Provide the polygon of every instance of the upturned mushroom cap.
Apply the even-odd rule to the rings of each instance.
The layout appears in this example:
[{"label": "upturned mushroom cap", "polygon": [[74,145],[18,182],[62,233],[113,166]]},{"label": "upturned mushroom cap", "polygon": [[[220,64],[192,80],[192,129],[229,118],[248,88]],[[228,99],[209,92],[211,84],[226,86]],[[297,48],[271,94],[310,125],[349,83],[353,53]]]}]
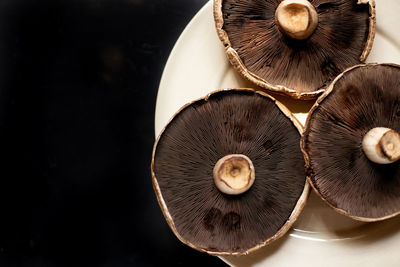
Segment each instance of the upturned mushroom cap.
[{"label": "upturned mushroom cap", "polygon": [[305,203],[309,190],[304,171],[304,163],[299,144],[302,126],[283,105],[263,93],[248,89],[231,89],[214,92],[203,99],[197,100],[185,106],[171,119],[158,138],[154,146],[152,166],[153,185],[161,208],[171,229],[182,242],[200,251],[215,255],[245,255],[275,240],[288,231],[300,213]]},{"label": "upturned mushroom cap", "polygon": [[304,154],[309,181],[317,193],[334,209],[343,214],[362,221],[376,221],[386,219],[400,214],[400,138],[399,134],[400,130],[400,66],[387,64],[368,64],[354,67],[341,74],[318,100],[311,110],[301,142],[302,150]]},{"label": "upturned mushroom cap", "polygon": [[248,1],[230,0],[214,0],[214,15],[218,36],[224,45],[227,56],[232,65],[248,80],[265,89],[300,99],[309,99],[317,97],[336,76],[346,69],[350,67],[365,61],[371,49],[375,33],[375,0],[364,1],[350,0],[252,0]]}]

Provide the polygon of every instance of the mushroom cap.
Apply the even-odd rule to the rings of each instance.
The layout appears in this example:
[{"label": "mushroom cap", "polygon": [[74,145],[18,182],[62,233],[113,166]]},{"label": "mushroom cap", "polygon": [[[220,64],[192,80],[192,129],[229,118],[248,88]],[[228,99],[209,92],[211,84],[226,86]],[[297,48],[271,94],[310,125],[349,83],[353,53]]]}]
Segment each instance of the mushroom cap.
[{"label": "mushroom cap", "polygon": [[384,165],[377,164],[369,160],[363,151],[362,144],[364,136],[372,129],[378,127],[386,127],[400,132],[400,66],[391,64],[368,64],[352,67],[337,77],[312,108],[306,123],[304,134],[301,140],[301,146],[305,158],[308,180],[317,193],[329,205],[340,213],[361,221],[377,221],[387,219],[400,214],[400,162]]},{"label": "mushroom cap", "polygon": [[[302,126],[284,106],[265,94],[248,89],[218,90],[204,98],[190,103],[177,112],[161,133],[154,146],[152,165],[153,186],[163,213],[171,229],[182,242],[200,251],[215,255],[243,255],[251,252],[280,237],[289,230],[304,206],[309,190],[304,171],[304,161],[299,144]],[[247,156],[253,163],[256,177],[254,183],[248,191],[239,195],[227,195],[218,190],[214,182],[213,169],[218,160],[229,154],[241,154]]]},{"label": "mushroom cap", "polygon": [[230,0],[214,0],[214,17],[219,38],[224,45],[228,59],[238,72],[248,80],[265,89],[290,96],[299,99],[311,99],[317,97],[333,79],[345,69],[365,61],[371,49],[375,33],[375,0],[364,1],[348,0],[316,0],[310,1],[318,14],[318,26],[310,37],[304,40],[297,40],[289,38],[280,31],[275,20],[275,11],[282,0],[252,0],[248,1]]}]

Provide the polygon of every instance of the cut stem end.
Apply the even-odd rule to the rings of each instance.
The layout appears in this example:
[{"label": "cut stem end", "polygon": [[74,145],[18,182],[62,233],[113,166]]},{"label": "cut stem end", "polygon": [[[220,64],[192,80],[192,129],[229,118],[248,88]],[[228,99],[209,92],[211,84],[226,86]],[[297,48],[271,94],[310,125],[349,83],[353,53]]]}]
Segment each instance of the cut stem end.
[{"label": "cut stem end", "polygon": [[255,170],[252,162],[247,156],[240,154],[233,154],[225,156],[219,160],[214,167],[213,172],[214,180],[215,184],[220,191],[227,194],[232,195],[236,195],[241,194],[245,192],[250,189],[254,182],[255,178]]},{"label": "cut stem end", "polygon": [[379,164],[388,164],[393,163],[400,160],[400,134],[396,131],[388,128],[380,127],[376,127],[371,130],[364,136],[362,146],[365,153],[368,158],[372,161]]},{"label": "cut stem end", "polygon": [[279,5],[275,13],[275,19],[278,26],[282,33],[289,37],[294,39],[301,40],[306,39],[312,35],[316,28],[318,24],[318,15],[313,5],[309,1],[305,0],[283,0]]}]

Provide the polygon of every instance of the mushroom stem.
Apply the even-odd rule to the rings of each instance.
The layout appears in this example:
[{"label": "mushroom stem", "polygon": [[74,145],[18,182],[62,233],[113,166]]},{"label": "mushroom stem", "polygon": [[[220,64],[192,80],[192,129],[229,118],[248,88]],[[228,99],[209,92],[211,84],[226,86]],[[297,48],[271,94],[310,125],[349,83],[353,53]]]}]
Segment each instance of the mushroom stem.
[{"label": "mushroom stem", "polygon": [[232,195],[236,195],[241,194],[245,192],[253,185],[255,178],[255,170],[252,162],[247,156],[240,154],[232,154],[223,157],[219,160],[214,167],[213,172],[214,180],[215,184],[220,191],[227,194]]},{"label": "mushroom stem", "polygon": [[275,19],[278,26],[282,33],[294,39],[301,40],[306,39],[312,35],[316,28],[318,24],[318,15],[315,8],[309,1],[305,0],[283,0],[279,5],[275,13]]},{"label": "mushroom stem", "polygon": [[400,159],[400,135],[397,131],[387,128],[381,127],[377,127],[372,129],[364,136],[362,146],[365,153],[369,160],[379,164],[388,164],[396,162]]}]

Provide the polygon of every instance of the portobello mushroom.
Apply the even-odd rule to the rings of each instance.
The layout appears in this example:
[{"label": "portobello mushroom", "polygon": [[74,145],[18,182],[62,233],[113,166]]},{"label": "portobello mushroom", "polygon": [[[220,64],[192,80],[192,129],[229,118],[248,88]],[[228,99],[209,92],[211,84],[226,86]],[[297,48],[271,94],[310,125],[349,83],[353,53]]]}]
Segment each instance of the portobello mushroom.
[{"label": "portobello mushroom", "polygon": [[400,104],[400,66],[391,64],[368,64],[353,67],[341,74],[318,100],[311,110],[306,123],[305,132],[301,142],[302,150],[304,154],[309,182],[326,203],[337,211],[354,219],[362,221],[377,221],[387,219],[400,214]]},{"label": "portobello mushroom", "polygon": [[213,92],[204,98],[188,104],[178,111],[161,133],[154,146],[152,163],[151,167],[154,187],[161,209],[172,231],[182,242],[200,251],[215,255],[245,255],[277,239],[286,233],[297,218],[305,204],[309,190],[304,171],[304,161],[299,144],[302,126],[284,106],[266,94],[249,89],[231,89]]},{"label": "portobello mushroom", "polygon": [[242,76],[257,85],[268,90],[287,95],[299,99],[309,99],[316,98],[336,76],[349,67],[359,64],[365,61],[371,49],[375,33],[375,4],[374,0],[281,0],[214,0],[214,17],[218,35],[224,46],[229,61]]}]

